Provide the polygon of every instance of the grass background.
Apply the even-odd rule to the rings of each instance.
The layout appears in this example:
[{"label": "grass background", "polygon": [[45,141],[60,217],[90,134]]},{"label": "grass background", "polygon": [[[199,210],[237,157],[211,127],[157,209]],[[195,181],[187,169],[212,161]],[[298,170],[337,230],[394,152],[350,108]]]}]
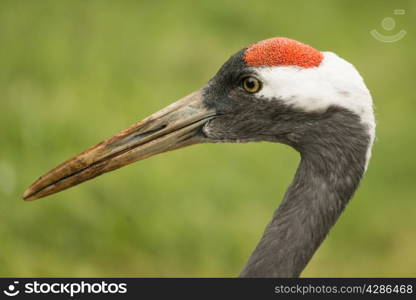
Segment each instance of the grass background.
[{"label": "grass background", "polygon": [[[304,272],[303,276],[416,276],[416,162],[414,151],[416,145],[415,52],[416,4],[411,1],[260,1],[252,2],[232,1],[30,1],[0,0],[0,276],[236,276],[254,247],[293,176],[299,161],[298,154],[286,146],[268,143],[200,145],[154,157],[103,176],[77,187],[32,203],[24,203],[19,196],[33,180],[62,161],[154,112],[203,85],[229,56],[247,44],[273,36],[286,36],[308,43],[321,50],[331,50],[355,64],[363,76],[374,97],[378,122],[377,139],[368,171],[359,191]],[[373,38],[368,31],[375,28],[387,36],[402,29],[407,31],[405,38],[395,43],[383,43]],[[397,27],[389,33],[380,26],[384,17],[394,17]],[[394,16],[393,9],[406,9],[406,15]]]}]

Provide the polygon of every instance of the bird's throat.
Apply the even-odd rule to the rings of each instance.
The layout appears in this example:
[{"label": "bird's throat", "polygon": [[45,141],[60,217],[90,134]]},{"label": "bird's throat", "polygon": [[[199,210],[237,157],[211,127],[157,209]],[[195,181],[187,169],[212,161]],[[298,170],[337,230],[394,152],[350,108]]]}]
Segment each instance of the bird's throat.
[{"label": "bird's throat", "polygon": [[371,145],[371,140],[364,127],[357,127],[351,128],[338,129],[339,135],[326,136],[324,128],[317,128],[317,138],[306,147],[301,147],[301,161],[293,181],[289,187],[281,204],[274,214],[261,239],[242,272],[240,276],[245,277],[298,277],[301,273],[340,215],[357,188],[365,169],[368,149]]}]

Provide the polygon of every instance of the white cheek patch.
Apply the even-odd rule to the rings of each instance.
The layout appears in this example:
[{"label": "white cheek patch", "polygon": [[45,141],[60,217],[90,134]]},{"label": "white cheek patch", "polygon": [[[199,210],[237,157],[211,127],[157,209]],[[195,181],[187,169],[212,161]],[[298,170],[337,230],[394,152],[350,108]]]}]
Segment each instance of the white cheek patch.
[{"label": "white cheek patch", "polygon": [[370,157],[372,144],[375,134],[375,124],[372,100],[371,96],[362,78],[353,65],[331,52],[322,52],[324,58],[319,67],[309,68],[305,68],[294,66],[260,67],[254,68],[263,84],[262,90],[256,95],[269,99],[278,99],[293,107],[298,108],[307,112],[324,111],[333,105],[339,106],[347,109],[358,115],[361,119],[362,123],[368,126],[371,141],[367,155],[367,164]]}]

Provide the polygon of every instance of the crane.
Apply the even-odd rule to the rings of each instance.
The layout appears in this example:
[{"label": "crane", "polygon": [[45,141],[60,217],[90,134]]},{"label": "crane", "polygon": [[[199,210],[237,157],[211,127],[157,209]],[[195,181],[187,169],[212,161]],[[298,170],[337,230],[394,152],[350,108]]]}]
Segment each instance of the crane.
[{"label": "crane", "polygon": [[247,46],[229,58],[205,86],[150,116],[59,165],[35,181],[23,194],[23,200],[34,200],[63,190],[136,161],[164,152],[200,143],[245,142],[265,141],[282,143],[290,146],[300,153],[301,159],[293,180],[240,275],[242,277],[298,277],[337,220],[356,190],[367,168],[375,135],[375,123],[372,98],[362,78],[354,66],[334,53],[318,50],[306,44],[284,37],[274,37]]}]

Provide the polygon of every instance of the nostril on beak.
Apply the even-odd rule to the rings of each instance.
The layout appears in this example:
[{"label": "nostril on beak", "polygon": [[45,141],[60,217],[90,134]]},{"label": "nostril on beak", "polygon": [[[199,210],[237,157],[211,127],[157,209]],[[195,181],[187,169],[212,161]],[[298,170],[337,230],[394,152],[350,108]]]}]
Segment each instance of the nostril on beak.
[{"label": "nostril on beak", "polygon": [[142,133],[139,133],[135,135],[128,139],[128,142],[135,140],[140,139],[155,133],[161,130],[162,130],[168,126],[166,125],[162,125],[158,127],[157,128],[146,131]]}]

